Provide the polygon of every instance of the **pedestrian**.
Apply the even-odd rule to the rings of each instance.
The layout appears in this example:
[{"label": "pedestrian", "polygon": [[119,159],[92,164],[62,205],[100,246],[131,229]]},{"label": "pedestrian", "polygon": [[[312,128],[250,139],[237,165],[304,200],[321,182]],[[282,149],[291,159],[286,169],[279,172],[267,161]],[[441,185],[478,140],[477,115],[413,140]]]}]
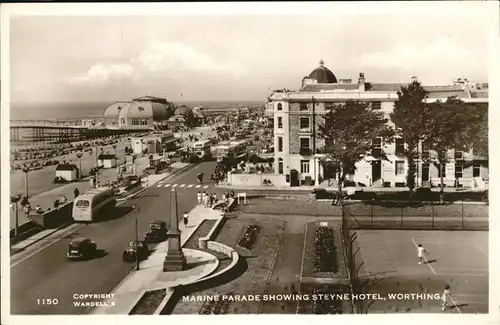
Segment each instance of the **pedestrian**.
[{"label": "pedestrian", "polygon": [[227,199],[226,193],[223,193],[222,195],[222,199],[224,202],[228,200]]},{"label": "pedestrian", "polygon": [[80,193],[77,187],[76,189],[75,187],[74,192],[74,196],[75,198],[79,196]]},{"label": "pedestrian", "polygon": [[25,207],[23,208],[26,215],[29,215],[31,210],[31,207],[29,202],[23,206]]},{"label": "pedestrian", "polygon": [[230,197],[233,198],[235,197],[235,194],[233,190],[231,190],[230,193]]},{"label": "pedestrian", "polygon": [[213,203],[214,199],[212,194],[208,194],[209,198],[208,197],[209,203],[209,204],[210,209],[213,205]]},{"label": "pedestrian", "polygon": [[23,206],[23,207],[27,205],[29,205],[29,201],[27,197],[25,196],[24,196],[21,202],[21,206]]},{"label": "pedestrian", "polygon": [[39,205],[37,205],[35,209],[36,213],[41,214],[43,213],[43,211]]},{"label": "pedestrian", "polygon": [[188,215],[186,211],[183,216],[183,222],[185,227],[187,227],[188,223],[189,216]]},{"label": "pedestrian", "polygon": [[203,204],[206,208],[208,205],[208,195],[204,190],[203,195]]},{"label": "pedestrian", "polygon": [[202,204],[202,194],[203,193],[199,192],[197,194],[197,204],[200,205]]},{"label": "pedestrian", "polygon": [[63,195],[60,200],[61,205],[62,204],[65,204],[68,200],[66,196]]},{"label": "pedestrian", "polygon": [[451,299],[450,294],[450,286],[448,285],[446,285],[443,292],[442,299],[442,311],[446,311],[445,310],[448,306],[447,304],[449,296]]},{"label": "pedestrian", "polygon": [[418,264],[422,264],[422,259],[424,258],[423,254],[430,255],[420,243],[417,248],[418,262]]},{"label": "pedestrian", "polygon": [[59,204],[60,206],[60,201],[56,199],[53,204],[54,209],[55,208],[58,208]]}]

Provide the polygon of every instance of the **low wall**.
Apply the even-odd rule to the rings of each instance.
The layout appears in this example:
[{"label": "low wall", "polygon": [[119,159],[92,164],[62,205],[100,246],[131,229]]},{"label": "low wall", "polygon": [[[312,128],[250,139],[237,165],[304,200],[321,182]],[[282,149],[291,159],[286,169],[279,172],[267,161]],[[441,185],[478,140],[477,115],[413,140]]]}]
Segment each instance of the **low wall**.
[{"label": "low wall", "polygon": [[66,223],[72,222],[72,214],[73,202],[71,201],[49,211],[46,211],[42,214],[32,214],[28,216],[31,221],[44,229],[49,229],[56,228]]},{"label": "low wall", "polygon": [[228,173],[228,185],[237,186],[260,186],[264,185],[264,180],[271,181],[272,185],[278,187],[287,186],[288,184],[286,181],[286,176],[281,174],[240,174]]},{"label": "low wall", "polygon": [[[208,236],[201,237],[199,238],[199,242],[198,244],[200,249],[206,249],[208,241],[215,239],[215,238],[220,230],[226,217],[223,213],[221,218],[217,220],[216,224],[215,224],[207,235]],[[237,203],[236,199],[232,198],[230,198],[228,202],[228,211],[229,211],[233,210]]]},{"label": "low wall", "polygon": [[14,245],[19,242],[26,239],[42,230],[41,226],[32,221],[29,221],[21,225],[19,225],[18,230],[19,233],[17,237],[15,237],[15,229],[11,229],[10,232],[10,245]]}]

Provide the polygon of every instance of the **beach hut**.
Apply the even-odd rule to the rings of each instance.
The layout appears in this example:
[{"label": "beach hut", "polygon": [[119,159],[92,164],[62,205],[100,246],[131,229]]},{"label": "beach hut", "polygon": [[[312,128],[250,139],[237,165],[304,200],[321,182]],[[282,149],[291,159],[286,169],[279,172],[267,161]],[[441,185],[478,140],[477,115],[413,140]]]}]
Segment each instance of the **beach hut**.
[{"label": "beach hut", "polygon": [[112,168],[116,167],[116,156],[113,154],[100,154],[98,157],[99,165],[106,169],[108,168]]},{"label": "beach hut", "polygon": [[73,164],[58,164],[56,168],[55,173],[55,177],[58,178],[62,179],[66,181],[73,181],[78,179],[79,177],[79,171],[77,166]]}]

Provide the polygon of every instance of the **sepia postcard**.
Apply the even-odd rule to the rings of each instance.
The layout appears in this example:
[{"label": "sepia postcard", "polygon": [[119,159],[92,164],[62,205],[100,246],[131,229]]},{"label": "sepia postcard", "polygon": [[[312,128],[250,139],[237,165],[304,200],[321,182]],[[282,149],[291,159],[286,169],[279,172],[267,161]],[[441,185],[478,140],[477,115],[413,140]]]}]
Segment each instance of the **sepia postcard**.
[{"label": "sepia postcard", "polygon": [[2,214],[1,324],[105,324],[170,323],[271,322],[375,324],[499,324],[499,251],[495,160],[499,162],[495,142],[499,100],[500,12],[496,2],[461,1],[457,2],[391,2],[125,3],[3,4],[1,8],[1,204]]}]

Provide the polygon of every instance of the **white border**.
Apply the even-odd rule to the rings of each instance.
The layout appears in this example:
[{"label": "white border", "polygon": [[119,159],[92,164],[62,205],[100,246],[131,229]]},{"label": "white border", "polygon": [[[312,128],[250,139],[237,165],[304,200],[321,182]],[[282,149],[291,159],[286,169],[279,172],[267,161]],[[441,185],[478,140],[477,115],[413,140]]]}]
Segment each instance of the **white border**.
[{"label": "white border", "polygon": [[[349,15],[398,13],[402,15],[412,13],[434,14],[445,12],[449,14],[485,10],[485,18],[491,22],[489,85],[491,89],[489,93],[489,120],[496,122],[500,116],[498,110],[500,108],[499,91],[500,66],[497,60],[500,56],[498,19],[499,10],[497,1],[480,2],[461,2],[382,2],[322,3],[264,3],[260,2],[234,3],[181,3],[161,4],[157,3],[95,4],[85,3],[73,4],[69,3],[59,4],[53,3],[1,4],[1,79],[2,83],[1,96],[1,110],[2,124],[1,133],[2,149],[1,156],[2,166],[9,167],[9,64],[9,16],[22,14],[39,15],[70,15],[87,16],[110,15],[243,15],[324,15],[332,12]],[[293,322],[298,321],[305,324],[320,323],[338,321],[337,317],[352,324],[376,323],[387,324],[416,324],[440,322],[450,322],[454,324],[496,324],[500,322],[499,311],[500,292],[497,279],[500,272],[498,265],[498,249],[500,242],[495,211],[500,198],[495,189],[498,182],[498,173],[494,167],[497,160],[498,146],[490,145],[490,216],[490,233],[494,234],[490,239],[490,315],[456,315],[416,314],[353,316],[300,316],[296,315],[272,316],[260,316],[267,321]],[[149,324],[170,322],[168,323],[204,322],[208,324],[218,324],[222,321],[241,324],[255,323],[254,316],[247,315],[243,317],[235,315],[207,317],[193,316],[171,316],[167,319],[144,316],[94,316],[90,321],[87,317],[75,316],[36,316],[30,317],[8,316],[10,280],[8,232],[10,227],[7,218],[2,218],[2,280],[2,324],[26,324],[34,322],[38,324],[87,324],[91,321],[96,323],[136,324],[143,321]],[[2,186],[1,199],[2,216],[8,215],[9,203],[9,168],[2,168],[1,173]],[[497,127],[490,127],[489,139],[497,139]],[[464,29],[469,22],[464,21]]]}]

